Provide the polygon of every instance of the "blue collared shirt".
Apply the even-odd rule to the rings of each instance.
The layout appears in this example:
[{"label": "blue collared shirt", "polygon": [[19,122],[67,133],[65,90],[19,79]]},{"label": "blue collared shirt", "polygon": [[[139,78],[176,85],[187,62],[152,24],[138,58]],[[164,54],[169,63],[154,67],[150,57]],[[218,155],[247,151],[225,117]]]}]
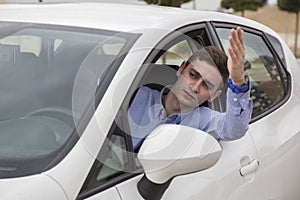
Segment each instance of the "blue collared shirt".
[{"label": "blue collared shirt", "polygon": [[245,93],[238,93],[240,94],[233,93],[229,88],[227,91],[227,106],[226,113],[221,113],[213,110],[207,107],[199,107],[190,112],[179,114],[173,114],[166,117],[166,112],[162,102],[162,95],[168,93],[170,86],[164,88],[161,92],[142,86],[138,90],[136,95],[132,102],[128,112],[128,116],[131,134],[134,148],[138,147],[152,130],[161,124],[179,124],[188,126],[202,130],[212,135],[217,139],[226,140],[233,140],[238,139],[245,135],[245,134],[248,129],[248,125],[251,118],[252,106],[252,102],[250,98],[250,89]]}]

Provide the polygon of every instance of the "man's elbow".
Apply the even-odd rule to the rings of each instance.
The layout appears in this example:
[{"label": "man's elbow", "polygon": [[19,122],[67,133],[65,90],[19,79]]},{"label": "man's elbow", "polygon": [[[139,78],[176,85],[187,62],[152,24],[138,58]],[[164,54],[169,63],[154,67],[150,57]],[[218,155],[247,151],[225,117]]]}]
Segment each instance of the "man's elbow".
[{"label": "man's elbow", "polygon": [[220,137],[221,140],[230,141],[237,140],[241,138],[246,135],[247,132],[249,128],[248,124],[240,127],[236,127],[227,132],[229,134],[224,134],[224,138]]}]

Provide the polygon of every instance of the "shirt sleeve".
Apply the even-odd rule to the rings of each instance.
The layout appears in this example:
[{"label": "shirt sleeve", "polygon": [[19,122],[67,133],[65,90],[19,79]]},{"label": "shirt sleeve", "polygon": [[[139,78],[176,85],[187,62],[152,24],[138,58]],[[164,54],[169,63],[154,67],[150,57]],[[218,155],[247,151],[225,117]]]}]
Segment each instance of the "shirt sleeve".
[{"label": "shirt sleeve", "polygon": [[250,95],[251,87],[247,92],[243,93],[235,93],[231,91],[233,90],[228,89],[227,91],[226,114],[224,115],[223,124],[222,129],[219,131],[218,138],[222,140],[235,140],[240,138],[244,136],[246,133],[249,127],[249,123],[251,119],[252,109],[253,104]]},{"label": "shirt sleeve", "polygon": [[150,132],[155,128],[155,122],[153,114],[153,109],[155,109],[155,103],[157,99],[159,99],[160,92],[150,89],[151,88],[141,86],[134,97],[128,110],[128,121],[130,129],[130,134],[132,137],[132,141],[134,149],[135,148],[139,146]]}]

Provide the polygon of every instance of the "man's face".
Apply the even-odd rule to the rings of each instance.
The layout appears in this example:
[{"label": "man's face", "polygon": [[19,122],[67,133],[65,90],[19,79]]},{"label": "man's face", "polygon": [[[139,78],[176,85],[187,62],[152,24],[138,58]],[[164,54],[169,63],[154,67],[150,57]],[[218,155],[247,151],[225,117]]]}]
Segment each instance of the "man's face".
[{"label": "man's face", "polygon": [[222,77],[217,68],[208,64],[206,61],[195,60],[187,66],[185,66],[185,63],[182,64],[177,73],[178,79],[174,85],[172,90],[180,104],[182,110],[191,110],[197,107],[204,102],[208,100],[210,102],[221,94],[221,90],[219,90],[219,87],[222,82]]}]

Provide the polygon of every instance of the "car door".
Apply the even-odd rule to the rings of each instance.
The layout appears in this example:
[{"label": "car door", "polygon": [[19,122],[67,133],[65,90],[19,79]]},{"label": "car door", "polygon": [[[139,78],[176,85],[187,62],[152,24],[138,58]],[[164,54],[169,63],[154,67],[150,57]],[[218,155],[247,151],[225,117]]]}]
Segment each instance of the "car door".
[{"label": "car door", "polygon": [[[199,172],[176,177],[174,179],[162,198],[163,199],[211,199],[209,200],[220,199],[236,200],[245,199],[262,199],[262,174],[259,168],[254,168],[258,170],[247,171],[245,174],[241,175],[240,170],[244,170],[258,163],[258,156],[249,133],[249,131],[244,137],[236,141],[220,142],[223,149],[222,155],[219,161],[211,168]],[[153,50],[152,54],[148,58],[144,67],[144,70],[140,70],[141,74],[137,78],[136,87],[140,85],[145,85],[156,88],[156,83],[165,86],[173,83],[177,80],[176,71],[179,65],[191,55],[196,50],[204,46],[211,45],[218,42],[210,35],[209,28],[204,24],[199,24],[178,30],[181,34],[177,34],[171,35],[160,43],[157,47],[158,51]],[[137,176],[131,179],[117,185],[117,187],[122,199],[141,199],[137,192],[136,185],[141,176]],[[211,107],[220,111],[224,111],[224,106],[223,97],[214,102]],[[161,81],[159,77],[163,77]]]},{"label": "car door", "polygon": [[[258,89],[263,90],[264,95],[268,96],[272,103],[265,105],[262,102],[259,106],[260,110],[256,115],[256,120],[252,124],[250,131],[256,146],[259,153],[260,161],[261,166],[264,172],[264,181],[266,197],[268,199],[283,199],[294,200],[299,199],[299,195],[300,175],[299,171],[300,163],[298,159],[300,150],[300,139],[299,134],[300,130],[299,109],[300,111],[299,100],[297,97],[296,87],[292,91],[292,85],[294,81],[286,70],[282,61],[281,63],[279,58],[269,50],[267,54],[270,58],[266,66],[265,75],[269,76],[269,78],[258,85]],[[273,40],[273,44],[276,43],[280,47],[279,41],[275,38],[269,35],[267,37]],[[298,67],[297,63],[296,63],[290,68]],[[277,51],[279,56],[282,51]],[[262,46],[264,44],[256,44]]]},{"label": "car door", "polygon": [[[286,69],[285,57],[280,42],[276,37],[256,31],[257,32],[245,32],[246,59],[249,61],[250,65],[247,71],[250,77],[252,86],[251,95],[254,104],[253,109],[251,126],[249,131],[259,153],[259,166],[263,172],[263,182],[265,199],[299,199],[299,194],[298,190],[300,183],[300,174],[298,170],[300,166],[297,156],[300,149],[299,136],[299,105],[292,96],[290,99],[291,91],[291,82],[289,74]],[[229,32],[229,27],[218,26],[217,30],[222,41]],[[225,42],[222,43],[226,46]]]}]

